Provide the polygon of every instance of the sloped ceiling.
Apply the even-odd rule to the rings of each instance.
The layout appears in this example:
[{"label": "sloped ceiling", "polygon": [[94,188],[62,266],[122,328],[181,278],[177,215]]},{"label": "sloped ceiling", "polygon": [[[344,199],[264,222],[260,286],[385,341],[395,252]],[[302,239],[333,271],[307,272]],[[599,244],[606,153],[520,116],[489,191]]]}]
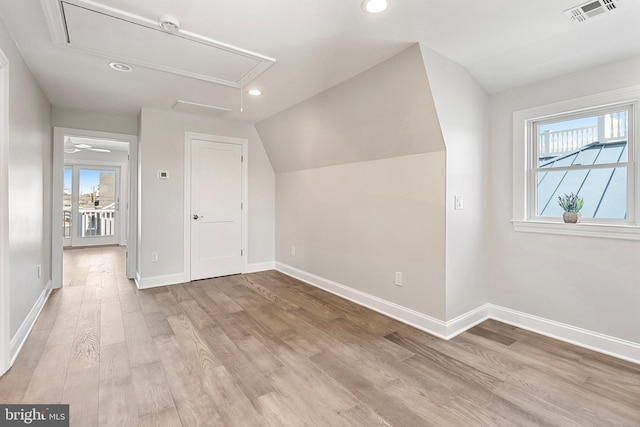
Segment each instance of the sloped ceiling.
[{"label": "sloped ceiling", "polygon": [[[29,66],[54,106],[137,116],[141,106],[170,109],[179,99],[233,110],[225,117],[250,122],[259,122],[354,76],[418,42],[466,67],[488,92],[494,92],[640,54],[640,0],[620,0],[620,10],[602,15],[580,24],[572,24],[562,11],[579,4],[580,0],[537,0],[530,2],[507,0],[410,0],[392,1],[389,9],[380,15],[366,15],[360,9],[361,0],[236,0],[232,1],[174,0],[65,0],[71,2],[97,3],[155,21],[163,14],[175,15],[182,22],[182,30],[197,34],[276,59],[276,63],[252,82],[264,91],[261,98],[245,98],[244,112],[240,111],[240,90],[140,66],[128,74],[116,73],[108,68],[109,59],[56,47],[49,33],[41,5],[41,0],[0,0],[0,14],[16,40]],[[165,54],[172,59],[181,53],[167,47]]]},{"label": "sloped ceiling", "polygon": [[345,82],[255,125],[276,172],[287,172],[339,164],[359,162],[429,152],[442,151],[445,147],[419,45],[416,44],[384,62]]}]

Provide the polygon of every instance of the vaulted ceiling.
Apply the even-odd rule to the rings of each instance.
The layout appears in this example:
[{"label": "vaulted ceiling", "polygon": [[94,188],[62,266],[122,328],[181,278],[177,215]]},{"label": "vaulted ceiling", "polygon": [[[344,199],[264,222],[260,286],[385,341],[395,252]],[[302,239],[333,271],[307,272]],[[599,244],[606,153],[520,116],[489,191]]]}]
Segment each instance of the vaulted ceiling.
[{"label": "vaulted ceiling", "polygon": [[[338,84],[389,58],[414,43],[419,42],[465,66],[489,93],[640,54],[640,0],[617,0],[618,9],[580,23],[572,23],[562,11],[583,3],[579,0],[538,0],[527,2],[508,0],[392,0],[388,10],[378,15],[363,14],[359,0],[235,0],[231,1],[173,0],[20,0],[0,0],[0,13],[20,48],[25,59],[53,105],[88,110],[137,116],[140,107],[173,108],[178,100],[218,107],[209,110],[211,114],[249,122],[257,122]],[[68,33],[58,33],[74,42],[56,44],[51,11],[57,8],[76,21],[67,24]],[[174,15],[180,22],[180,32],[171,35],[154,27],[160,15]],[[259,97],[244,96],[244,111],[240,111],[240,86],[261,88],[263,95]],[[108,63],[125,60],[135,69],[124,74],[110,69]],[[199,108],[182,102],[182,107]]]}]

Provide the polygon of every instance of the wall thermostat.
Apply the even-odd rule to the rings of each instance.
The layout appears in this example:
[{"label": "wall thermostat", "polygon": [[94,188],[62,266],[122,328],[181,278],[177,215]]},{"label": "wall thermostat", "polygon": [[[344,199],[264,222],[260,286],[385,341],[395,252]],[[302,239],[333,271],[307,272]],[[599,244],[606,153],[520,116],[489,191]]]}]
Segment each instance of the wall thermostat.
[{"label": "wall thermostat", "polygon": [[169,179],[169,171],[165,171],[159,170],[157,172],[157,178],[160,179]]}]

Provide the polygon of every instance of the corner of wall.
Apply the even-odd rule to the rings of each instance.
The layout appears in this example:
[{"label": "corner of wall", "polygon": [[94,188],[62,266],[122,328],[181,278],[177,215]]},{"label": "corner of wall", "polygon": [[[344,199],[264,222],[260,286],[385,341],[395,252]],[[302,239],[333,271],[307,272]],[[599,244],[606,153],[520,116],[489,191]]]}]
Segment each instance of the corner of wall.
[{"label": "corner of wall", "polygon": [[[488,169],[488,95],[466,68],[421,44],[420,48],[447,152],[446,189],[446,319],[451,319],[482,306],[488,302],[487,274],[485,269],[488,239],[486,217],[488,193],[487,179]],[[462,206],[457,208],[454,202],[458,198]]]}]

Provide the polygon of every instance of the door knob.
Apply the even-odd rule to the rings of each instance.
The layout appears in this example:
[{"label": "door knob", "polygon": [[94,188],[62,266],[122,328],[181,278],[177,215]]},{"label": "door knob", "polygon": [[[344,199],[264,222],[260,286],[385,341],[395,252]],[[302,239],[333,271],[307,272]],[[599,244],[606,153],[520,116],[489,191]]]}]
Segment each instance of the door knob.
[{"label": "door knob", "polygon": [[194,220],[196,220],[200,217],[196,214],[194,214],[193,217]]}]

